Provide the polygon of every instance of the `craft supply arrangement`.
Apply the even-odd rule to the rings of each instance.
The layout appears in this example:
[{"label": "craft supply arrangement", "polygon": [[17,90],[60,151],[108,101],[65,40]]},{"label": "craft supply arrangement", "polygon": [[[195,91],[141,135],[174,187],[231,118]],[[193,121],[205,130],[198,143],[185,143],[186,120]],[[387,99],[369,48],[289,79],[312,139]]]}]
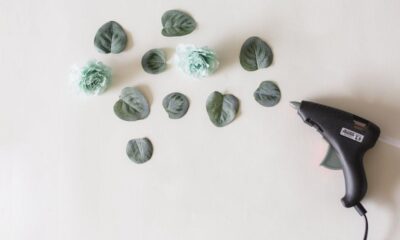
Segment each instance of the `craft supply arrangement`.
[{"label": "craft supply arrangement", "polygon": [[[367,191],[367,181],[362,162],[362,157],[366,151],[374,146],[380,134],[380,129],[375,124],[350,113],[315,103],[304,101],[300,102],[292,102],[292,106],[297,110],[303,121],[314,127],[321,133],[331,146],[324,160],[321,165],[331,169],[342,169],[344,173],[346,186],[346,195],[342,198],[342,202],[345,207],[354,207],[360,215],[364,217],[366,225],[364,239],[368,236],[368,221],[366,215],[366,211],[361,202]],[[216,52],[206,46],[200,47],[189,44],[181,44],[175,47],[174,65],[190,77],[197,79],[206,77],[214,73],[218,69],[219,61]],[[79,70],[74,71],[72,77],[73,82],[80,91],[88,95],[95,95],[103,93],[112,82],[111,69],[99,61],[92,60]],[[150,113],[150,103],[144,94],[138,89],[134,87],[126,87],[121,90],[119,99],[114,105],[114,112],[116,116],[125,121],[135,121],[142,120],[148,117]],[[223,127],[232,123],[237,116],[241,101],[233,94],[214,91],[208,97],[206,103],[206,110],[210,120],[216,127]],[[271,47],[259,37],[253,36],[245,40],[238,54],[240,63],[244,70],[251,71],[269,67],[273,61],[273,53]],[[127,42],[127,36],[122,26],[116,22],[110,21],[101,26],[94,39],[94,44],[98,51],[106,54],[110,53],[117,54],[125,50]],[[189,34],[196,29],[197,23],[189,14],[178,10],[169,10],[161,17],[162,27],[161,34],[166,37],[176,37]],[[147,137],[131,139],[126,146],[126,155],[135,163],[142,164],[151,159],[153,152],[153,144]],[[164,97],[162,105],[170,119],[179,119],[185,116],[190,106],[189,98],[180,92],[173,92]],[[281,91],[274,81],[263,81],[253,93],[254,100],[264,107],[272,107],[279,103],[281,96]],[[167,69],[167,57],[164,49],[150,49],[142,57],[141,64],[144,71],[150,74],[160,74]]]},{"label": "craft supply arrangement", "polygon": [[32,1],[2,1],[0,9],[2,85],[2,113],[0,120],[0,240],[74,240],[87,239],[192,240],[293,239],[322,240],[400,239],[400,129],[396,126],[400,119],[400,67],[400,54],[396,54],[400,40],[400,1],[280,1],[268,0],[204,1],[160,0],[138,1]]},{"label": "craft supply arrangement", "polygon": [[[212,74],[218,69],[219,61],[215,51],[205,46],[200,48],[190,44],[181,44],[176,46],[173,64],[185,74],[195,79],[203,78]],[[87,64],[79,69],[74,69],[71,74],[71,83],[82,93],[88,95],[97,95],[103,93],[112,83],[112,72],[111,68],[96,60],[90,60]],[[146,119],[150,113],[150,105],[145,95],[138,89],[134,87],[126,87],[121,90],[119,98],[114,105],[114,112],[117,117],[126,121],[136,121]],[[237,115],[240,105],[239,99],[232,94],[224,94],[214,90],[208,97],[205,105],[210,120],[216,127],[223,127],[233,122]],[[265,41],[258,37],[253,36],[245,40],[238,55],[241,66],[248,71],[255,71],[259,69],[269,67],[273,61],[273,54],[271,48]],[[122,26],[114,21],[109,21],[99,28],[94,38],[94,45],[100,53],[109,54],[117,54],[123,52],[126,48],[128,38]],[[169,10],[163,14],[161,19],[162,27],[161,34],[166,37],[177,37],[189,34],[196,29],[197,23],[189,14],[179,10]],[[184,117],[188,111],[190,104],[188,97],[178,92],[173,92],[164,97],[162,104],[170,119],[178,119]],[[126,147],[126,153],[131,160],[136,163],[144,163],[151,159],[153,151],[152,142],[147,138],[136,138],[129,141]],[[277,84],[272,81],[264,81],[254,92],[254,100],[264,107],[272,107],[279,103],[281,96],[281,92]],[[164,49],[150,49],[142,57],[141,64],[144,71],[150,74],[159,74],[167,69],[167,57]]]}]

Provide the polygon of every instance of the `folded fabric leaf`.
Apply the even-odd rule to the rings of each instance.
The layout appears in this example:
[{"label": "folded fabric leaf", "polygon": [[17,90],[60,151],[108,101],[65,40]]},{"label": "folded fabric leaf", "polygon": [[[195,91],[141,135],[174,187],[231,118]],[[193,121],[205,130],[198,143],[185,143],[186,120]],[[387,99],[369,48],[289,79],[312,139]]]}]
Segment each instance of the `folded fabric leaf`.
[{"label": "folded fabric leaf", "polygon": [[270,81],[263,81],[259,86],[254,93],[254,97],[257,102],[262,105],[266,107],[270,107],[274,106],[279,103],[281,97],[281,93],[279,88],[274,82]]},{"label": "folded fabric leaf", "polygon": [[81,92],[87,95],[98,95],[104,92],[108,87],[111,84],[112,78],[111,68],[103,64],[102,62],[94,60],[90,60],[86,65],[81,68],[74,68],[70,75],[70,79],[73,85]]},{"label": "folded fabric leaf", "polygon": [[148,51],[147,51],[142,58],[141,63],[144,70],[148,73],[153,74],[157,74],[163,72],[166,68],[166,57],[165,52],[161,49],[152,49]]},{"label": "folded fabric leaf", "polygon": [[144,119],[149,115],[150,111],[149,103],[144,95],[137,89],[133,87],[125,87],[121,92],[120,98],[114,105],[114,113],[121,119],[127,121],[135,121],[139,120]]},{"label": "folded fabric leaf", "polygon": [[271,49],[269,45],[264,41],[258,37],[249,37],[243,44],[241,48],[240,55],[240,63],[245,70],[250,71],[255,71],[261,68],[266,68],[272,64],[273,58],[273,54]]},{"label": "folded fabric leaf", "polygon": [[102,53],[114,53],[114,54],[122,52],[125,48],[127,43],[127,36],[121,25],[114,21],[110,21],[101,26],[97,32],[94,39],[94,44],[98,51]]},{"label": "folded fabric leaf", "polygon": [[206,77],[215,72],[219,65],[219,61],[218,60],[215,52],[207,47],[198,48],[192,45],[178,45],[176,49],[175,62],[180,69],[187,74],[193,77],[198,78]]},{"label": "folded fabric leaf", "polygon": [[169,94],[163,99],[163,103],[162,103],[165,110],[168,114],[169,118],[174,119],[178,119],[182,117],[187,113],[189,106],[189,102],[188,98],[184,95],[180,93],[176,92]]},{"label": "folded fabric leaf", "polygon": [[232,122],[235,118],[237,114],[239,107],[239,100],[234,95],[228,94],[223,95],[219,92],[215,91],[209,95],[208,100],[207,98],[206,108],[210,119],[213,124],[218,127],[222,127],[227,125]]},{"label": "folded fabric leaf", "polygon": [[141,164],[146,162],[151,159],[153,152],[153,147],[151,141],[147,138],[140,138],[136,139],[133,139],[128,142],[126,149],[126,153],[131,160],[136,163]]},{"label": "folded fabric leaf", "polygon": [[177,10],[170,10],[166,12],[165,12],[162,17],[162,24],[163,28],[162,31],[162,35],[170,37],[171,36],[181,36],[186,35],[190,33],[195,29],[197,25],[194,19],[188,14],[184,12]]}]

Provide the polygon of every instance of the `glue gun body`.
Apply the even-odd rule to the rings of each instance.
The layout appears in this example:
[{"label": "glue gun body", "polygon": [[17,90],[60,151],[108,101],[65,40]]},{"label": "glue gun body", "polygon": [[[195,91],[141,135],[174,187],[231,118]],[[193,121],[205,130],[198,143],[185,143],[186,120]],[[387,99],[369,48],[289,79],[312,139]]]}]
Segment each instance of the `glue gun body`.
[{"label": "glue gun body", "polygon": [[346,188],[345,195],[342,199],[342,204],[346,207],[352,207],[359,203],[365,195],[367,191],[367,181],[363,163],[363,157],[366,151],[374,146],[380,134],[380,130],[377,125],[367,120],[350,113],[337,109],[316,103],[306,101],[302,101],[298,107],[298,113],[304,122],[317,129],[321,134],[335,150],[341,163],[344,175]]}]

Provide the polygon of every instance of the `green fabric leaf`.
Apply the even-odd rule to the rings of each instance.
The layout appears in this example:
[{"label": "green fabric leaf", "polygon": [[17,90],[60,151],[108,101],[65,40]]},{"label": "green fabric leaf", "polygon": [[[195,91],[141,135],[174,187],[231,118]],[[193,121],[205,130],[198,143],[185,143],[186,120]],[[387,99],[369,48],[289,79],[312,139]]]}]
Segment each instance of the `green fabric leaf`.
[{"label": "green fabric leaf", "polygon": [[148,73],[153,74],[157,74],[163,72],[166,68],[166,56],[164,51],[160,49],[152,49],[148,51],[147,51],[142,58],[142,59],[141,63],[144,70]]},{"label": "green fabric leaf", "polygon": [[336,151],[330,144],[329,147],[329,148],[325,157],[321,164],[321,166],[325,167],[332,170],[340,170],[342,169],[342,165],[340,161],[340,159],[337,152]]},{"label": "green fabric leaf", "polygon": [[197,25],[195,21],[191,16],[184,12],[177,10],[170,10],[166,12],[165,12],[162,17],[162,23],[163,27],[162,31],[162,35],[170,37],[171,36],[181,36],[186,35],[190,33],[195,29]]},{"label": "green fabric leaf", "polygon": [[130,159],[134,162],[139,164],[144,163],[151,159],[153,152],[153,147],[151,141],[147,138],[140,138],[136,139],[133,139],[128,142],[126,149],[126,153]]},{"label": "green fabric leaf", "polygon": [[279,103],[281,97],[281,93],[279,88],[274,82],[270,81],[263,81],[254,93],[254,97],[257,102],[263,106],[267,107],[271,107],[274,106]]},{"label": "green fabric leaf", "polygon": [[272,64],[273,58],[273,54],[271,49],[269,45],[264,41],[258,37],[249,37],[243,44],[241,48],[240,55],[240,63],[245,70],[249,71],[253,71],[257,70],[261,68],[266,68]]},{"label": "green fabric leaf", "polygon": [[239,107],[239,100],[234,95],[228,94],[223,95],[219,92],[215,91],[215,92],[211,93],[208,98],[206,104],[206,108],[210,119],[213,124],[218,127],[222,127],[227,125],[232,122],[235,118],[237,114]]},{"label": "green fabric leaf", "polygon": [[149,103],[143,94],[137,89],[133,87],[125,87],[121,92],[120,98],[114,105],[114,112],[120,119],[128,121],[134,121],[144,119],[149,115],[150,111]]},{"label": "green fabric leaf", "polygon": [[94,44],[98,51],[102,53],[118,53],[122,52],[125,48],[127,43],[127,35],[123,29],[118,23],[114,21],[110,21],[101,26],[97,32],[94,39]]},{"label": "green fabric leaf", "polygon": [[163,99],[163,103],[162,103],[165,110],[168,114],[169,118],[174,119],[178,119],[182,117],[187,113],[189,106],[189,102],[188,98],[184,95],[180,93],[176,92],[169,94]]}]

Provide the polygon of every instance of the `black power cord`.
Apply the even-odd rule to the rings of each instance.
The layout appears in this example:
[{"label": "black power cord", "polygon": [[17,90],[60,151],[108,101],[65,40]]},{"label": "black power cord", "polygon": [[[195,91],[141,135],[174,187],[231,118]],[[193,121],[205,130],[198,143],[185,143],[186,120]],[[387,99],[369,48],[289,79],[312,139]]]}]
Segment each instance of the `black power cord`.
[{"label": "black power cord", "polygon": [[359,214],[364,217],[365,221],[365,229],[364,236],[363,240],[367,240],[368,234],[368,220],[366,214],[367,212],[363,205],[361,203],[357,203],[354,207]]}]

